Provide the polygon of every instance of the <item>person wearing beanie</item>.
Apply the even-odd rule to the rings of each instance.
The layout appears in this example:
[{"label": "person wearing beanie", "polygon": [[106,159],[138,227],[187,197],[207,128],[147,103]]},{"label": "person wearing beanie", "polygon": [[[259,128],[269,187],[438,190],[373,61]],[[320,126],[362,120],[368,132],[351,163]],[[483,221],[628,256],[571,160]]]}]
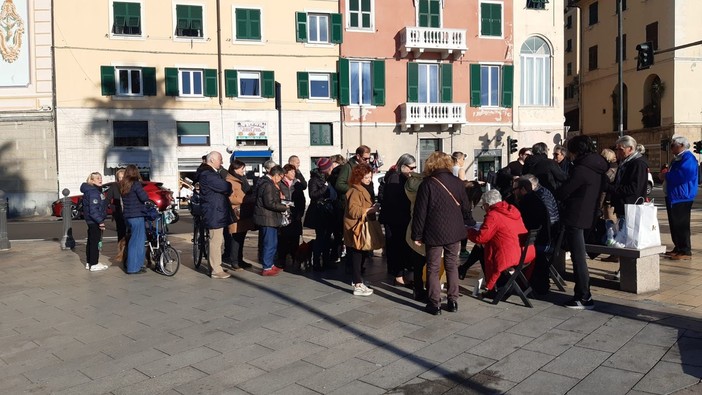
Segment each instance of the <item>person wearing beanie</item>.
[{"label": "person wearing beanie", "polygon": [[330,238],[333,230],[337,197],[337,193],[334,187],[327,180],[333,169],[333,163],[328,157],[324,157],[317,160],[316,165],[318,167],[310,172],[310,179],[308,183],[308,189],[310,200],[310,205],[305,215],[303,226],[315,230],[315,242],[313,245],[313,269],[317,271],[323,270],[332,264],[331,257],[331,247]]}]

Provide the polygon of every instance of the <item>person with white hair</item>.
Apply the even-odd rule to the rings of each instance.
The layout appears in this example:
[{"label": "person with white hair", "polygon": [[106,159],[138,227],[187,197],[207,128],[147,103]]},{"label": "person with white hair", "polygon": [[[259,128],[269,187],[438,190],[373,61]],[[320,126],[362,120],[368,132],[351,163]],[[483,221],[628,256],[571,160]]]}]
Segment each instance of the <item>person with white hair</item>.
[{"label": "person with white hair", "polygon": [[684,136],[673,136],[670,147],[671,152],[675,155],[665,176],[666,188],[666,204],[671,236],[674,246],[673,250],[666,253],[670,260],[691,260],[690,222],[692,205],[698,191],[698,163],[693,153],[689,151],[689,142]]},{"label": "person with white hair", "polygon": [[[468,228],[467,235],[469,240],[484,247],[484,252],[481,260],[483,264],[483,270],[485,274],[485,283],[488,293],[484,295],[489,297],[495,294],[498,280],[503,272],[519,263],[521,255],[520,235],[525,235],[527,231],[519,211],[516,207],[504,201],[499,191],[493,189],[485,193],[482,198],[483,208],[486,212],[484,220],[479,230]],[[535,249],[532,244],[527,251],[524,263],[531,263],[535,257]]]}]

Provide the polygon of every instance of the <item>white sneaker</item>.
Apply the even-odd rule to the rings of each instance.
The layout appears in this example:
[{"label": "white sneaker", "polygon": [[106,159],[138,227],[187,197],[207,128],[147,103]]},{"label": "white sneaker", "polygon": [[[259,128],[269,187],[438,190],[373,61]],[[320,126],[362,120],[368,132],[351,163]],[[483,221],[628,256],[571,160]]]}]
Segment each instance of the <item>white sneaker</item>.
[{"label": "white sneaker", "polygon": [[611,239],[607,240],[606,244],[609,246],[617,248],[624,248],[625,246],[626,245],[622,243],[615,240],[617,239]]},{"label": "white sneaker", "polygon": [[364,284],[362,283],[358,283],[360,284],[355,284],[353,287],[353,295],[356,296],[369,296],[373,294],[373,290],[369,288]]},{"label": "white sneaker", "polygon": [[85,265],[85,269],[88,270],[90,270],[90,266],[89,263],[86,263]]},{"label": "white sneaker", "polygon": [[102,263],[98,263],[95,265],[91,266],[89,270],[92,272],[96,271],[100,271],[107,270],[109,267],[106,265]]}]

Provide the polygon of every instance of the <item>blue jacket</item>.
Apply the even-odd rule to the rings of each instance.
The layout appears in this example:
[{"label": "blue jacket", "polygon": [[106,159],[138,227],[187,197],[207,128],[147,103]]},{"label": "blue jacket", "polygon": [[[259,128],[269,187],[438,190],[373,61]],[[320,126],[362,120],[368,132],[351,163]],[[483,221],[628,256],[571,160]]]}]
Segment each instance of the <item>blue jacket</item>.
[{"label": "blue jacket", "polygon": [[122,197],[123,215],[125,219],[132,218],[145,217],[146,211],[145,202],[148,201],[148,195],[144,190],[141,182],[137,181],[132,184],[132,188],[126,195]]},{"label": "blue jacket", "polygon": [[80,190],[83,194],[82,200],[83,214],[85,220],[87,224],[102,224],[106,218],[107,200],[101,191],[101,188],[87,183],[83,183],[80,188]]},{"label": "blue jacket", "polygon": [[692,201],[695,199],[698,188],[698,163],[693,153],[687,150],[672,161],[668,172],[666,175],[666,184],[667,196],[671,205],[678,203]]},{"label": "blue jacket", "polygon": [[229,196],[232,192],[231,184],[223,179],[218,172],[214,170],[211,166],[207,166],[203,171],[199,173],[198,179],[200,187],[201,202],[203,215],[207,229],[214,229],[227,227],[233,222],[233,218],[229,201]]}]

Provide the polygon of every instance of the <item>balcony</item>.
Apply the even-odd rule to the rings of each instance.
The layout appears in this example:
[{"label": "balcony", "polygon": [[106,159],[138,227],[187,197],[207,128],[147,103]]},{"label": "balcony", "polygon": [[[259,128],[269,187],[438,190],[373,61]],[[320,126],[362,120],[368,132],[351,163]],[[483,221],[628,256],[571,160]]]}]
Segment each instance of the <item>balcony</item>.
[{"label": "balcony", "polygon": [[426,125],[440,125],[442,131],[446,131],[450,129],[454,131],[460,130],[463,124],[467,123],[466,118],[466,103],[403,103],[401,106],[401,125],[402,131],[406,131],[411,128],[414,131],[419,131]]},{"label": "balcony", "polygon": [[446,59],[449,55],[453,55],[453,59],[458,59],[467,51],[466,30],[456,29],[433,28],[419,27],[406,27],[401,31],[400,44],[400,48],[402,57],[406,57],[408,53],[412,52],[415,58],[419,57],[423,52],[436,52],[441,53],[442,59]]}]

